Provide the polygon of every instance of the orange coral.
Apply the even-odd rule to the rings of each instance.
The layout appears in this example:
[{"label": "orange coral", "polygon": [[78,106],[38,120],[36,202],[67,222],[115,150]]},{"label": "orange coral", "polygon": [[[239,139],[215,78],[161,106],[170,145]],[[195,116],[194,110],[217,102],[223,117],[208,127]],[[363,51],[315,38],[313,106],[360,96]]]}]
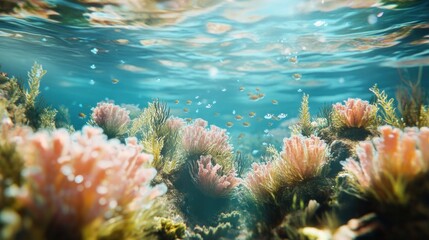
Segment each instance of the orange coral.
[{"label": "orange coral", "polygon": [[14,142],[26,165],[23,172],[28,184],[25,192],[20,198],[22,204],[37,220],[37,225],[50,231],[59,231],[72,234],[82,233],[83,229],[95,221],[103,221],[115,216],[116,212],[125,213],[141,209],[149,209],[155,198],[163,194],[166,190],[165,185],[149,186],[156,174],[156,170],[148,166],[153,156],[141,152],[141,147],[137,145],[137,139],[131,138],[127,140],[127,146],[116,140],[107,140],[101,129],[92,127],[84,127],[82,132],[77,132],[71,135],[64,129],[57,130],[51,133],[43,132],[23,134],[9,134],[9,141]]},{"label": "orange coral", "polygon": [[415,128],[406,128],[403,133],[400,129],[389,126],[385,126],[378,128],[381,133],[381,138],[376,138],[372,141],[361,142],[357,150],[359,162],[351,158],[347,159],[343,164],[347,175],[352,177],[354,186],[362,193],[369,195],[382,202],[406,203],[408,199],[406,192],[407,184],[417,176],[428,171],[429,163],[429,128],[424,127],[419,130]]},{"label": "orange coral", "polygon": [[321,171],[327,160],[327,147],[325,142],[318,137],[312,135],[310,138],[295,135],[290,138],[285,138],[283,150],[280,154],[281,158],[277,163],[278,173],[281,174],[286,184],[292,185],[307,179],[320,175]]},{"label": "orange coral", "polygon": [[340,104],[342,103],[337,103],[333,105],[333,111],[332,120],[334,127],[339,128],[368,128],[372,126],[376,121],[377,107],[371,104],[367,101],[364,101],[358,98],[354,99],[350,98],[346,101],[344,101],[345,105]]}]

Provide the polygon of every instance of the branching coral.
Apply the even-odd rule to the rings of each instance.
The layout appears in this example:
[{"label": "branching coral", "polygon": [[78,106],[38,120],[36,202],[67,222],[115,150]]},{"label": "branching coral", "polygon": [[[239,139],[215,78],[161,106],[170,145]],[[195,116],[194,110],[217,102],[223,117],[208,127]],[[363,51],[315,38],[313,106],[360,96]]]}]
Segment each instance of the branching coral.
[{"label": "branching coral", "polygon": [[114,138],[121,137],[126,134],[128,122],[130,122],[129,113],[126,109],[122,108],[119,106],[112,103],[102,102],[97,104],[97,107],[93,108],[90,123],[98,126],[102,128],[104,132],[109,138]]},{"label": "branching coral", "polygon": [[240,178],[236,178],[236,174],[235,170],[232,170],[225,175],[221,175],[222,166],[218,164],[212,165],[212,156],[208,155],[206,156],[201,156],[200,158],[190,171],[191,176],[193,179],[194,183],[205,195],[213,197],[225,197],[229,196],[240,182]]},{"label": "branching coral", "polygon": [[15,134],[15,136],[9,136],[9,141],[15,144],[21,154],[26,166],[23,172],[26,179],[25,191],[19,195],[21,204],[35,220],[34,224],[46,233],[46,238],[57,238],[59,233],[78,237],[88,233],[88,228],[94,230],[93,234],[97,234],[100,229],[99,226],[105,221],[109,222],[117,217],[128,220],[130,215],[137,219],[145,214],[146,208],[150,210],[155,198],[165,193],[166,189],[165,185],[149,186],[156,174],[156,170],[148,167],[152,156],[143,153],[135,138],[127,139],[127,145],[123,145],[116,140],[107,141],[100,128],[86,127],[81,132],[77,132],[71,135],[64,129],[54,131],[50,134],[43,132],[23,134]]},{"label": "branching coral", "polygon": [[229,138],[225,130],[213,125],[211,125],[210,129],[207,129],[207,122],[202,119],[196,119],[193,124],[185,126],[183,132],[182,143],[185,153],[186,159],[192,161],[199,158],[202,155],[211,155],[215,163],[219,164],[223,167],[223,171],[228,172],[232,170],[234,166],[233,159],[232,151],[232,147],[229,143]]},{"label": "branching coral", "polygon": [[373,198],[380,202],[405,204],[408,200],[407,187],[408,183],[421,174],[428,172],[429,166],[429,128],[424,127],[419,130],[407,128],[404,133],[400,129],[389,126],[384,126],[379,129],[382,136],[371,141],[361,142],[357,152],[360,162],[350,158],[343,163],[346,175],[349,176],[353,185],[359,192],[365,196]]}]

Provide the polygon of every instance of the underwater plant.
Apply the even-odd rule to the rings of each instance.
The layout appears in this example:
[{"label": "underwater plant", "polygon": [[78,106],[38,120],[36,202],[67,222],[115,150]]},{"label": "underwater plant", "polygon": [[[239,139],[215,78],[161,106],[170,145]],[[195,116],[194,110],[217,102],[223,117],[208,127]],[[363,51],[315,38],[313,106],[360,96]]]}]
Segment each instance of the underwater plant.
[{"label": "underwater plant", "polygon": [[166,104],[154,99],[154,101],[149,104],[137,118],[133,119],[129,134],[133,136],[141,136],[141,141],[145,151],[151,153],[154,157],[152,164],[161,174],[169,174],[178,169],[182,162],[181,160],[179,150],[181,129],[185,124],[183,120],[179,118],[174,118],[170,117],[170,109]]},{"label": "underwater plant", "polygon": [[240,185],[240,179],[236,177],[236,173],[234,169],[222,175],[222,167],[218,163],[213,166],[211,154],[205,156],[201,156],[197,163],[191,169],[191,176],[195,185],[205,194],[212,197],[225,197],[231,195],[236,186]]},{"label": "underwater plant", "polygon": [[299,119],[298,123],[292,126],[291,127],[292,132],[297,135],[300,134],[304,136],[309,136],[313,133],[314,129],[314,128],[311,123],[311,118],[309,108],[309,95],[307,94],[303,94],[300,111],[299,112]]},{"label": "underwater plant", "polygon": [[276,173],[283,183],[289,185],[295,185],[300,182],[320,175],[323,167],[328,162],[328,151],[326,143],[318,137],[313,135],[309,137],[295,136],[289,138],[285,138],[282,152],[280,152],[280,159],[276,163],[275,169]]},{"label": "underwater plant", "polygon": [[332,119],[333,128],[338,131],[337,135],[354,140],[362,140],[366,138],[377,124],[377,106],[371,104],[367,101],[362,100],[358,98],[354,99],[350,97],[348,100],[344,101],[344,105],[340,103],[333,104]]},{"label": "underwater plant", "polygon": [[212,124],[209,129],[207,128],[208,122],[202,119],[195,119],[193,123],[184,127],[183,131],[182,144],[184,151],[186,161],[194,161],[203,155],[211,155],[214,162],[222,166],[224,172],[230,172],[234,167],[233,156],[232,152],[233,148],[229,143],[229,138],[225,129],[222,129]]},{"label": "underwater plant", "polygon": [[317,136],[306,137],[295,135],[289,138],[285,138],[282,152],[276,153],[273,157],[273,161],[263,164],[252,164],[253,169],[245,179],[245,185],[250,191],[256,201],[277,201],[278,192],[282,187],[289,186],[295,186],[303,181],[308,180],[321,175],[323,167],[328,163],[328,149],[326,143]]},{"label": "underwater plant", "polygon": [[[161,184],[152,187],[151,182],[156,174],[156,170],[149,167],[152,157],[142,152],[136,138],[128,138],[126,146],[115,139],[109,141],[99,128],[85,126],[81,132],[69,133],[65,129],[55,130],[51,133],[43,131],[34,133],[10,135],[8,141],[15,144],[25,164],[23,171],[26,182],[16,197],[20,204],[32,218],[34,226],[45,235],[45,239],[57,239],[63,236],[73,239],[90,239],[113,228],[112,223],[120,221],[123,231],[130,230],[122,225],[127,224],[141,228],[143,224],[150,224],[152,220],[148,219],[143,220],[144,215],[152,218],[153,214],[148,214],[154,206],[154,200],[167,191],[165,185]],[[136,230],[122,233],[124,237],[137,233],[144,237],[146,233]]]},{"label": "underwater plant", "polygon": [[424,127],[419,130],[415,128],[406,128],[403,133],[400,129],[389,126],[383,126],[379,128],[381,136],[370,141],[361,142],[357,150],[359,161],[349,158],[343,163],[346,176],[350,179],[350,182],[360,195],[372,198],[381,203],[406,204],[410,197],[407,191],[407,187],[411,181],[420,175],[428,172],[429,166],[429,128]]},{"label": "underwater plant", "polygon": [[99,127],[103,129],[104,134],[105,134],[110,138],[119,138],[125,135],[127,131],[127,126],[130,121],[129,112],[125,109],[119,106],[112,103],[104,102],[99,102],[96,107],[92,109],[92,113],[90,123]]},{"label": "underwater plant", "polygon": [[403,128],[403,123],[401,119],[397,117],[396,113],[396,109],[394,105],[394,99],[392,98],[388,99],[388,95],[386,94],[384,90],[380,92],[380,89],[376,86],[378,85],[374,85],[373,87],[369,89],[372,93],[373,92],[376,97],[377,101],[377,103],[380,107],[381,111],[381,123],[389,125],[400,128]]}]

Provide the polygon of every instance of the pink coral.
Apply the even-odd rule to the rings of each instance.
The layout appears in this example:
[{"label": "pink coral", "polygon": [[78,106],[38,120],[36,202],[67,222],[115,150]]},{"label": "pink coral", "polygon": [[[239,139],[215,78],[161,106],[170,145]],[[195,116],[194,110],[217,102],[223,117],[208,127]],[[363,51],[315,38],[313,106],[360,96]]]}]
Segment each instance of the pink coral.
[{"label": "pink coral", "polygon": [[371,105],[368,101],[364,101],[358,98],[356,99],[350,98],[346,101],[344,101],[345,105],[340,104],[342,103],[337,103],[333,105],[333,122],[335,127],[341,128],[345,127],[350,128],[367,128],[371,126],[376,120],[376,116],[377,108],[375,105]]},{"label": "pink coral", "polygon": [[126,133],[127,124],[130,122],[129,111],[119,106],[112,103],[100,102],[92,111],[92,122],[103,129],[104,133],[110,138],[118,137]]},{"label": "pink coral", "polygon": [[281,158],[276,162],[276,166],[279,168],[278,172],[284,180],[286,184],[295,184],[304,180],[318,176],[320,174],[323,167],[327,162],[327,147],[325,142],[318,137],[314,136],[308,137],[299,136],[295,135],[290,138],[284,138],[284,143],[283,150],[280,154]]},{"label": "pink coral", "polygon": [[407,201],[406,188],[408,183],[417,176],[428,171],[429,163],[429,128],[424,127],[419,130],[415,128],[407,128],[403,133],[400,129],[389,126],[385,126],[378,128],[381,134],[381,138],[376,138],[372,141],[361,142],[357,150],[359,162],[351,158],[348,159],[343,163],[345,171],[355,180],[356,187],[361,191],[374,197],[380,201],[405,203]]},{"label": "pink coral", "polygon": [[221,175],[218,171],[222,171],[222,167],[218,164],[213,166],[211,154],[206,156],[201,156],[196,165],[191,171],[191,175],[197,187],[205,194],[212,197],[225,197],[230,195],[236,186],[240,184],[240,179],[236,177],[236,172],[233,170],[229,172],[225,175]]},{"label": "pink coral", "polygon": [[[229,138],[225,130],[213,125],[208,129],[206,128],[208,124],[202,119],[196,119],[192,125],[187,125],[184,129],[182,141],[183,147],[187,155],[192,158],[197,158],[202,155],[211,155],[217,162],[223,160],[228,159],[232,157],[232,146],[228,143]],[[223,167],[229,169],[230,171],[231,167],[229,164],[222,164]]]},{"label": "pink coral", "polygon": [[41,226],[50,226],[51,230],[56,226],[65,231],[77,232],[96,220],[104,220],[118,211],[124,212],[150,208],[155,198],[165,193],[166,187],[162,184],[151,188],[150,183],[156,174],[156,170],[148,166],[153,156],[141,152],[141,148],[135,138],[128,139],[126,146],[115,140],[107,140],[101,129],[87,126],[83,128],[82,132],[77,132],[71,135],[66,131],[61,129],[50,133],[45,132],[31,133],[24,136],[19,134],[9,139],[15,143],[26,165],[24,172],[25,177],[28,183],[27,194],[21,197],[23,206],[37,218],[37,224]]}]

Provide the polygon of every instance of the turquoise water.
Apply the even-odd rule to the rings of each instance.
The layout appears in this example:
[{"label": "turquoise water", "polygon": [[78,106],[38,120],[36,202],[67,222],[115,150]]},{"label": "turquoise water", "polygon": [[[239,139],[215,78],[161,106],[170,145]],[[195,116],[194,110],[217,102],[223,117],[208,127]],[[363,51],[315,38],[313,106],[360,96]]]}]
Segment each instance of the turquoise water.
[{"label": "turquoise water", "polygon": [[[79,119],[79,113],[89,114],[97,102],[107,99],[113,100],[118,104],[137,104],[142,108],[155,97],[168,103],[173,115],[185,118],[203,118],[221,127],[226,127],[227,121],[234,124],[229,130],[235,137],[242,133],[262,137],[271,134],[280,139],[287,134],[288,126],[297,116],[302,94],[309,93],[311,113],[316,114],[321,106],[354,97],[369,99],[373,96],[368,89],[376,83],[392,96],[402,77],[413,79],[417,78],[417,67],[429,65],[429,3],[425,1],[405,1],[399,4],[374,1],[295,1],[288,0],[255,1],[123,1],[111,1],[102,4],[88,3],[98,1],[45,1],[46,5],[41,6],[42,1],[30,1],[34,8],[18,7],[5,1],[1,2],[0,29],[0,70],[24,79],[35,60],[48,71],[41,83],[42,94],[48,104],[55,106],[63,105],[69,108],[73,123],[78,130],[88,119]],[[276,120],[268,119],[269,115],[288,117]],[[423,77],[428,74],[427,68],[423,68]],[[429,87],[428,81],[423,81],[423,87]],[[253,118],[248,117],[250,112],[256,113]]]}]

